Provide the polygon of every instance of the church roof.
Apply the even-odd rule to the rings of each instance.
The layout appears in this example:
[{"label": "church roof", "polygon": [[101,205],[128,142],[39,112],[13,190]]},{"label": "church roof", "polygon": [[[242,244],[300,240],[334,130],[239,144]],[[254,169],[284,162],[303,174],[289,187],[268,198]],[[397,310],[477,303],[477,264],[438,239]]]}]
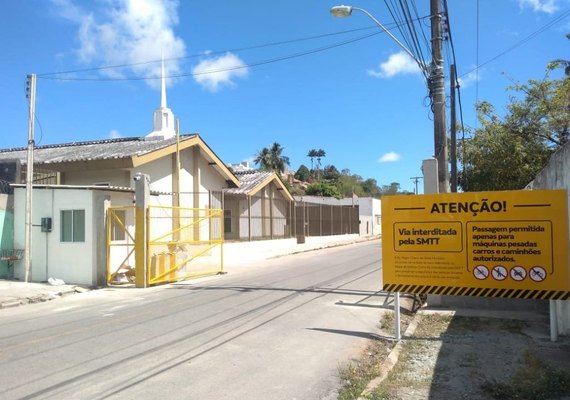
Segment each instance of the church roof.
[{"label": "church roof", "polygon": [[[34,146],[34,164],[50,164],[83,161],[119,159],[143,156],[158,150],[163,149],[176,144],[176,137],[164,140],[152,139],[147,139],[143,137],[130,137],[128,138],[107,139],[101,140],[76,142],[38,146]],[[21,164],[27,164],[27,147],[18,148],[0,149],[0,161],[20,159]],[[180,140],[181,143],[185,141],[199,136],[195,134],[190,135],[181,135]]]},{"label": "church roof", "polygon": [[235,174],[239,180],[240,184],[239,187],[230,189],[224,192],[227,194],[252,196],[259,192],[263,188],[274,181],[279,191],[282,191],[283,195],[293,202],[293,198],[289,192],[275,173],[271,171],[258,171],[254,170],[250,171],[235,172]]},{"label": "church roof", "polygon": [[[38,146],[34,147],[34,165],[40,168],[56,171],[65,171],[83,169],[118,169],[133,168],[175,153],[178,146],[180,150],[194,146],[198,146],[209,164],[214,168],[233,186],[239,186],[239,181],[236,177],[202,139],[198,134],[180,135],[179,146],[176,137],[165,139],[158,137],[136,137],[100,140]],[[0,149],[0,162],[19,160],[22,165],[27,164],[27,147]]]}]

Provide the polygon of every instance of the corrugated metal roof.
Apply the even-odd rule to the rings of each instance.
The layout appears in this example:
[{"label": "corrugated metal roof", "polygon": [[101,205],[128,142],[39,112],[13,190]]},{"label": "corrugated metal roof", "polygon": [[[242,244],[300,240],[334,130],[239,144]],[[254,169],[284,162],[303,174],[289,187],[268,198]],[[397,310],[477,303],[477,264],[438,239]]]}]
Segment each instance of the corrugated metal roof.
[{"label": "corrugated metal roof", "polygon": [[256,188],[265,181],[276,174],[272,172],[262,171],[246,171],[242,172],[233,172],[240,181],[240,188],[233,188],[226,191],[227,194],[246,195]]},{"label": "corrugated metal roof", "polygon": [[[112,186],[86,185],[66,185],[44,184],[35,184],[31,187],[34,189],[44,189],[67,190],[88,190],[97,191],[116,192],[120,192],[135,193],[135,189],[130,187]],[[150,194],[155,196],[162,195],[171,195],[174,193],[168,192],[151,190]],[[14,188],[26,188],[26,184],[11,184],[10,186]]]},{"label": "corrugated metal roof", "polygon": [[[132,137],[128,138],[123,138],[69,143],[39,146],[34,147],[34,164],[45,164],[84,161],[118,159],[127,158],[135,156],[141,156],[163,148],[167,147],[176,143],[176,137],[164,140],[141,137]],[[0,161],[19,159],[22,164],[27,164],[27,147],[22,148],[0,149]],[[196,137],[196,133],[189,135],[180,135],[180,142]]]}]

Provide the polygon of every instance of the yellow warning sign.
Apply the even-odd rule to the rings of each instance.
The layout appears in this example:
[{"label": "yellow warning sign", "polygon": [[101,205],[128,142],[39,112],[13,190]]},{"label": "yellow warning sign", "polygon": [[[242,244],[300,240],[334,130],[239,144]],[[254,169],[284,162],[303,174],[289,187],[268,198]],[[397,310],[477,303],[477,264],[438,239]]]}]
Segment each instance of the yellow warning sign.
[{"label": "yellow warning sign", "polygon": [[383,262],[383,281],[385,290],[404,287],[425,293],[455,293],[454,288],[514,289],[481,291],[485,295],[508,297],[514,296],[532,298],[532,291],[540,291],[542,298],[567,298],[570,291],[570,277],[568,265],[568,210],[566,190],[546,190],[539,191],[478,192],[412,196],[386,196],[382,198]]}]

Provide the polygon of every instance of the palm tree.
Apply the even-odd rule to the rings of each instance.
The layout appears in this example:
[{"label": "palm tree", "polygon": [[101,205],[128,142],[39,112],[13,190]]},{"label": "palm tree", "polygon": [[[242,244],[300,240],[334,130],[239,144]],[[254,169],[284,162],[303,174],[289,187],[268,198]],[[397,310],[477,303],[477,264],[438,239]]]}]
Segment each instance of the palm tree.
[{"label": "palm tree", "polygon": [[317,150],[315,149],[310,149],[307,155],[310,158],[311,162],[311,171],[313,171],[314,167],[314,159],[317,155]]},{"label": "palm tree", "polygon": [[317,168],[316,166],[317,174],[317,180],[321,179],[320,178],[320,175],[321,159],[322,158],[326,156],[326,152],[322,149],[317,149],[319,150],[311,150],[313,157],[316,157],[317,161]]},{"label": "palm tree", "polygon": [[269,148],[265,147],[256,153],[256,156],[254,160],[255,164],[260,165],[260,170],[270,171],[274,171],[281,174],[285,172],[286,166],[290,165],[290,159],[286,156],[282,155],[284,148],[278,142],[274,142]]},{"label": "palm tree", "polygon": [[286,166],[290,165],[290,159],[286,156],[282,155],[284,148],[279,143],[275,142],[271,145],[270,152],[271,162],[273,170],[282,174],[286,171]]},{"label": "palm tree", "polygon": [[260,170],[272,170],[271,165],[271,156],[270,152],[268,148],[264,147],[263,149],[259,150],[256,154],[254,161],[255,164],[260,166]]},{"label": "palm tree", "polygon": [[317,165],[317,170],[320,170],[321,162],[321,158],[325,157],[326,156],[326,152],[322,149],[320,149],[316,151]]}]

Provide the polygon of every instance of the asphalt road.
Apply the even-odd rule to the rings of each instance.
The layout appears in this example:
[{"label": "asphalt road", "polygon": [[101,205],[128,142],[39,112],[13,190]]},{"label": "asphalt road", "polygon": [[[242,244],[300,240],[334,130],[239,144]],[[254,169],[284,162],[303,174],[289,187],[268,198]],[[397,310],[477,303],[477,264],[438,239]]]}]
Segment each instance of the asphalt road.
[{"label": "asphalt road", "polygon": [[158,399],[334,399],[339,385],[337,367],[357,355],[367,338],[376,331],[386,298],[381,292],[381,243],[376,241],[299,254],[232,269],[228,274],[149,289],[110,288],[76,295],[50,302],[0,311],[0,399]]}]

